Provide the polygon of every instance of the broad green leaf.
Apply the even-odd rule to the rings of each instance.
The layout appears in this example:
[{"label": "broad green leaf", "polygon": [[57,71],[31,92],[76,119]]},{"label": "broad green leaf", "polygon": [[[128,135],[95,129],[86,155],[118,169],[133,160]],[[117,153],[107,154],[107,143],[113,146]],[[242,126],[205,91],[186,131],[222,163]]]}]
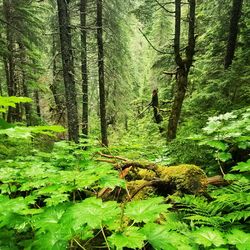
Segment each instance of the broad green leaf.
[{"label": "broad green leaf", "polygon": [[231,159],[232,157],[233,156],[229,153],[225,152],[219,152],[217,153],[216,154],[216,158],[223,162],[227,162],[226,161]]},{"label": "broad green leaf", "polygon": [[148,223],[140,230],[146,237],[148,242],[152,245],[154,249],[159,250],[163,250],[167,249],[172,250],[189,250],[193,249],[190,242],[189,238],[181,234],[174,231],[170,231],[169,228],[164,225],[162,225],[154,223]]},{"label": "broad green leaf", "polygon": [[113,189],[118,186],[124,188],[126,188],[126,184],[124,180],[119,178],[117,173],[117,176],[111,175],[107,175],[103,177],[101,177],[99,181],[100,185],[100,187],[107,187]]},{"label": "broad green leaf", "polygon": [[197,243],[206,247],[209,247],[213,245],[217,247],[218,247],[227,243],[227,241],[223,238],[223,234],[218,230],[212,228],[206,227],[202,227],[204,228],[199,229],[192,233],[191,237],[195,239],[193,240]]},{"label": "broad green leaf", "polygon": [[44,200],[46,203],[46,205],[47,207],[56,205],[63,202],[68,201],[68,198],[69,194],[65,194],[57,193],[56,194],[52,194],[51,197],[47,198]]},{"label": "broad green leaf", "polygon": [[67,212],[69,216],[78,221],[76,226],[82,225],[86,223],[88,225],[92,228],[100,228],[101,225],[113,225],[114,221],[118,221],[120,220],[120,216],[121,210],[116,202],[112,201],[106,202],[102,202],[102,200],[94,197],[90,198],[88,198],[83,201],[72,206]]},{"label": "broad green leaf", "polygon": [[128,203],[125,209],[125,215],[132,219],[136,222],[152,222],[156,220],[156,219],[160,217],[160,214],[167,211],[167,209],[171,207],[171,205],[167,204],[163,204],[165,198],[161,197],[157,197],[155,198],[150,198],[146,200],[134,201]]},{"label": "broad green leaf", "polygon": [[128,227],[124,232],[120,233],[119,232],[112,234],[109,238],[108,236],[108,240],[112,246],[115,246],[118,250],[122,250],[125,247],[135,249],[139,248],[140,250],[143,246],[143,243],[146,238],[138,229],[137,227]]},{"label": "broad green leaf", "polygon": [[215,140],[208,140],[210,141],[206,141],[199,143],[202,145],[208,145],[214,148],[218,149],[222,151],[225,151],[228,147],[229,146],[225,143],[221,141]]},{"label": "broad green leaf", "polygon": [[63,228],[60,227],[60,225],[53,225],[49,231],[43,234],[40,234],[37,236],[32,244],[32,249],[46,250],[50,249],[51,250],[58,250],[67,249],[68,241],[70,238],[67,237],[63,231]]},{"label": "broad green leaf", "polygon": [[6,112],[8,109],[8,107],[16,107],[16,104],[19,103],[27,103],[32,102],[32,99],[31,99],[27,97],[18,97],[14,96],[6,97],[0,96],[0,104],[1,110],[0,108],[0,113],[2,112]]},{"label": "broad green leaf", "polygon": [[230,234],[227,235],[228,243],[234,245],[236,245],[237,249],[242,250],[249,250],[250,242],[250,233],[246,233],[243,231],[237,229],[233,229]]},{"label": "broad green leaf", "polygon": [[60,204],[60,205],[54,207],[50,207],[48,208],[41,214],[34,216],[33,220],[33,224],[35,228],[40,230],[41,232],[45,232],[50,230],[54,224],[58,224],[60,220],[65,212],[68,206],[69,205],[64,204]]}]

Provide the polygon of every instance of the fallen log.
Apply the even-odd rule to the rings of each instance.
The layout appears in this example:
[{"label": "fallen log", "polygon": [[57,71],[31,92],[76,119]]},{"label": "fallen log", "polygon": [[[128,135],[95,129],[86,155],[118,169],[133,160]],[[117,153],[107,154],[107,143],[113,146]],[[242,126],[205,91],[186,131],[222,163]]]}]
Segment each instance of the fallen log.
[{"label": "fallen log", "polygon": [[[205,193],[207,188],[208,184],[215,185],[227,185],[228,183],[224,180],[222,176],[207,177],[204,171],[199,166],[188,164],[183,164],[175,166],[161,166],[154,163],[139,161],[131,161],[123,157],[117,156],[112,156],[100,153],[98,155],[104,157],[103,161],[107,162],[107,159],[113,159],[112,165],[120,171],[120,178],[123,178],[127,180],[127,188],[126,192],[119,191],[119,195],[128,197],[125,199],[132,199],[136,196],[136,199],[143,198],[146,196],[154,194],[165,196],[176,193],[183,194],[198,194]],[[99,192],[99,197],[108,196],[113,190],[104,189]],[[96,160],[101,161],[102,157]]]}]

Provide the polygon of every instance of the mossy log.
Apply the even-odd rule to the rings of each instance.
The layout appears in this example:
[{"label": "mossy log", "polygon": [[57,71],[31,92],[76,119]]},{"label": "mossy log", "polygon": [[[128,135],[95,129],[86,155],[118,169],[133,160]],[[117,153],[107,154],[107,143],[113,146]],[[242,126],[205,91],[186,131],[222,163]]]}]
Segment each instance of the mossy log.
[{"label": "mossy log", "polygon": [[[187,164],[183,164],[175,166],[163,166],[157,165],[153,163],[145,162],[130,161],[127,159],[120,157],[107,155],[99,153],[102,157],[109,158],[109,162],[115,160],[112,162],[116,168],[120,170],[120,177],[127,179],[127,195],[129,199],[135,198],[143,198],[144,196],[148,196],[156,194],[165,196],[170,195],[175,193],[184,194],[184,193],[191,194],[196,194],[205,193],[208,183],[208,179],[204,171],[199,167],[195,165]],[[99,157],[98,160],[102,160]]]},{"label": "mossy log", "polygon": [[182,194],[184,193],[191,194],[195,194],[204,193],[206,189],[207,185],[207,178],[205,174],[202,169],[197,166],[193,165],[180,165],[176,166],[160,166],[154,167],[154,171],[147,169],[139,170],[136,177],[134,174],[135,172],[131,175],[137,180],[132,180],[128,182],[128,190],[132,199],[134,197],[141,198],[141,196],[156,194],[165,196],[176,193]]}]

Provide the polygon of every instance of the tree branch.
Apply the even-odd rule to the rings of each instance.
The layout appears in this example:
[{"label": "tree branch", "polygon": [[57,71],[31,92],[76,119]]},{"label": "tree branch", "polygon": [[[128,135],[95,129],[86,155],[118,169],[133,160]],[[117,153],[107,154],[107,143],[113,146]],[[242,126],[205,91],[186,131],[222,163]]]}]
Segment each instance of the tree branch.
[{"label": "tree branch", "polygon": [[156,48],[147,37],[139,27],[140,34],[141,33],[142,34],[152,48],[156,51],[161,54],[172,54],[174,53],[162,51]]},{"label": "tree branch", "polygon": [[175,11],[171,11],[166,8],[165,5],[162,4],[157,0],[154,1],[164,10],[168,13],[173,14],[175,13]]},{"label": "tree branch", "polygon": [[24,33],[16,27],[10,23],[0,18],[0,22],[1,22],[10,26],[14,29],[22,34]]}]

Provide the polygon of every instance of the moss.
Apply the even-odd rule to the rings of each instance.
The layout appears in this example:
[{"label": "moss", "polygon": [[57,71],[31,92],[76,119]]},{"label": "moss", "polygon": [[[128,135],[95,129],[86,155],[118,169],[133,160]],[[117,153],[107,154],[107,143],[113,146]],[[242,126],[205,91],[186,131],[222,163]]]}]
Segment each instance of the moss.
[{"label": "moss", "polygon": [[[133,199],[139,200],[140,199],[145,199],[147,197],[151,196],[154,192],[154,188],[150,186],[144,186],[147,185],[149,182],[146,180],[134,180],[136,181],[131,181],[127,183],[127,188],[129,192],[130,196],[134,196]],[[135,195],[134,194],[141,188],[143,188]]]},{"label": "moss", "polygon": [[48,153],[52,152],[54,146],[55,140],[55,138],[51,136],[44,134],[35,134],[32,141],[33,146],[37,149],[44,152],[48,152]]},{"label": "moss", "polygon": [[195,165],[182,164],[182,165],[166,167],[158,167],[158,171],[157,171],[161,179],[166,181],[170,183],[170,186],[174,189],[176,189],[172,191],[179,191],[185,193],[198,194],[196,193],[204,192],[206,188],[206,180],[207,178],[203,170],[199,167]]},{"label": "moss", "polygon": [[6,159],[4,158],[10,154],[10,150],[4,145],[0,145],[0,159]]},{"label": "moss", "polygon": [[156,177],[156,173],[151,170],[143,169],[139,169],[138,172],[138,176],[142,179],[147,180],[151,180]]}]

